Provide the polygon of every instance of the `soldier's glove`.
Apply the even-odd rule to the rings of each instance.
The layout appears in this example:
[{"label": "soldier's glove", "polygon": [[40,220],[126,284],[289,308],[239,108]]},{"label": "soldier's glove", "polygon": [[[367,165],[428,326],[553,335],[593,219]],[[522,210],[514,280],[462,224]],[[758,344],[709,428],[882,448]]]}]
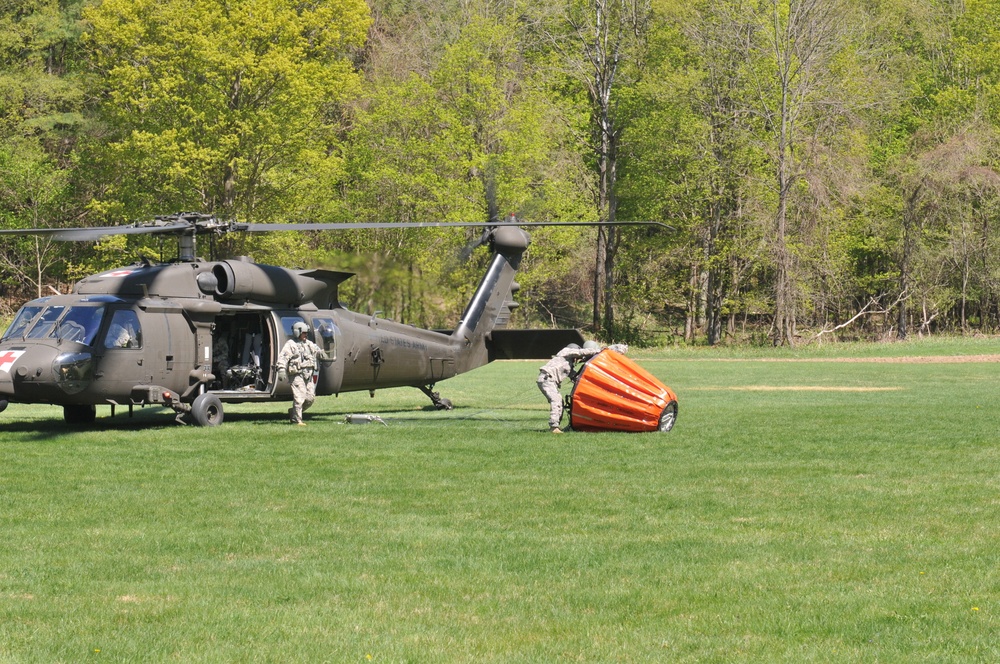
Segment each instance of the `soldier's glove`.
[{"label": "soldier's glove", "polygon": [[621,354],[627,354],[628,350],[627,344],[614,344],[608,347]]},{"label": "soldier's glove", "polygon": [[283,368],[279,368],[277,374],[277,378],[279,382],[285,382],[288,380],[287,371]]}]

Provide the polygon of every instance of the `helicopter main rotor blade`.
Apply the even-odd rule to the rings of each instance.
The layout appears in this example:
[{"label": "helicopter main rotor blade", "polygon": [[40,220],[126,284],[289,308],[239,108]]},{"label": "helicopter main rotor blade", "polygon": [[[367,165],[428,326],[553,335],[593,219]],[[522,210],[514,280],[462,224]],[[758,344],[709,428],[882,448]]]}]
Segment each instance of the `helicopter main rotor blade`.
[{"label": "helicopter main rotor blade", "polygon": [[299,231],[392,229],[422,228],[473,227],[490,227],[508,225],[520,227],[590,226],[656,226],[671,230],[675,229],[663,222],[647,221],[638,221],[592,222],[582,221],[560,222],[515,222],[384,222],[306,223],[269,223],[265,224],[249,223],[233,223],[230,230],[250,232]]},{"label": "helicopter main rotor blade", "polygon": [[191,230],[191,226],[187,224],[171,224],[159,226],[122,226],[100,227],[56,228],[6,229],[0,229],[0,235],[22,235],[45,236],[57,241],[96,241],[108,236],[121,235],[166,234],[176,234]]},{"label": "helicopter main rotor blade", "polygon": [[0,229],[0,235],[19,235],[41,236],[60,241],[97,241],[109,236],[122,235],[164,235],[193,236],[211,233],[218,234],[235,231],[248,232],[305,231],[339,231],[385,229],[458,228],[468,227],[493,228],[508,225],[520,227],[593,226],[653,226],[671,230],[675,229],[663,222],[649,221],[626,221],[604,222],[597,221],[539,222],[504,221],[494,222],[391,222],[299,223],[258,223],[224,222],[207,215],[188,214],[165,217],[160,221],[120,226],[52,228]]}]

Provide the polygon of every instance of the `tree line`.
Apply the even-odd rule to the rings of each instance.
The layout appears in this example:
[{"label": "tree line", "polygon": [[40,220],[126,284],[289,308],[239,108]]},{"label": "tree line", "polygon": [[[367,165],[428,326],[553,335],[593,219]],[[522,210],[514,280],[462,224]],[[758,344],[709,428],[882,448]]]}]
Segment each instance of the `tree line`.
[{"label": "tree line", "polygon": [[[671,233],[644,227],[551,227],[535,231],[520,274],[516,325],[583,326],[601,338],[638,344],[754,342],[789,345],[813,339],[892,338],[939,332],[994,333],[1000,326],[1000,152],[1000,0],[428,0],[22,0],[0,3],[0,227],[25,228],[130,223],[173,212],[194,211],[256,223],[302,221],[493,221],[511,214],[528,221],[663,220]],[[225,237],[200,250],[285,265],[356,270],[347,295],[352,306],[427,327],[451,325],[484,266],[472,230],[436,229]],[[22,300],[69,286],[75,278],[143,256],[169,260],[173,249],[147,237],[115,237],[95,245],[10,235],[0,240],[0,295],[7,313]]]}]

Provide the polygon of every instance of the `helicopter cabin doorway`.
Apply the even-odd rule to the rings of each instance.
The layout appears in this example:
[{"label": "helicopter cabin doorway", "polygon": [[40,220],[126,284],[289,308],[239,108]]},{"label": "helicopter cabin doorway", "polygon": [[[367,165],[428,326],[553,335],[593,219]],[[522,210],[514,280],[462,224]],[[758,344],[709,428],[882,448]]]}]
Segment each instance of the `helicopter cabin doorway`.
[{"label": "helicopter cabin doorway", "polygon": [[248,313],[244,312],[228,315],[224,312],[216,316],[213,334],[212,369],[215,379],[209,387],[214,392],[236,393],[249,396],[268,393],[272,361],[273,337],[267,313]]}]

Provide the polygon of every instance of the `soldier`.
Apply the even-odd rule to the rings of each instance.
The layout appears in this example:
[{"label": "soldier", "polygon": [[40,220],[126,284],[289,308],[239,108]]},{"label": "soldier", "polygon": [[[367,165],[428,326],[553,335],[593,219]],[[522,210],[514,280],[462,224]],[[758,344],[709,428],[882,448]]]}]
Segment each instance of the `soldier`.
[{"label": "soldier", "polygon": [[105,347],[110,348],[126,348],[136,346],[136,337],[128,327],[114,320],[109,328],[105,343]]},{"label": "soldier", "polygon": [[[563,433],[559,427],[563,412],[563,400],[560,388],[562,381],[571,375],[575,363],[581,360],[588,359],[602,351],[603,347],[595,341],[587,341],[582,349],[578,344],[570,344],[559,352],[547,363],[541,368],[537,381],[537,385],[550,404],[549,427],[551,433]],[[617,344],[611,347],[621,353],[627,352],[627,346],[623,344]]]},{"label": "soldier", "polygon": [[320,347],[307,338],[309,327],[305,322],[299,321],[292,326],[293,337],[286,342],[280,353],[276,364],[279,381],[290,380],[293,397],[293,407],[288,410],[291,423],[304,427],[303,412],[315,402],[315,385],[314,378],[318,371],[318,358],[324,354]]},{"label": "soldier", "polygon": [[227,372],[231,365],[230,360],[230,351],[228,342],[225,335],[221,334],[216,337],[213,346],[213,372],[219,385],[228,387],[228,381]]}]

